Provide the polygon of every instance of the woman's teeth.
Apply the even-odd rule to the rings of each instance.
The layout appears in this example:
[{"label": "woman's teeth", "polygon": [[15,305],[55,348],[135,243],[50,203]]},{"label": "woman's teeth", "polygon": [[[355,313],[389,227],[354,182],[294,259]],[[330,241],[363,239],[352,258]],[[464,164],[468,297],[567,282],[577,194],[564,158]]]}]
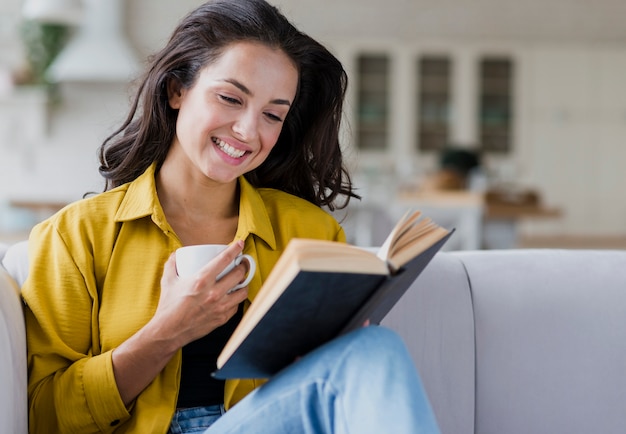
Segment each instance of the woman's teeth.
[{"label": "woman's teeth", "polygon": [[238,158],[242,157],[245,153],[245,151],[241,150],[239,150],[220,140],[215,138],[214,142],[221,150],[229,156],[233,158]]}]

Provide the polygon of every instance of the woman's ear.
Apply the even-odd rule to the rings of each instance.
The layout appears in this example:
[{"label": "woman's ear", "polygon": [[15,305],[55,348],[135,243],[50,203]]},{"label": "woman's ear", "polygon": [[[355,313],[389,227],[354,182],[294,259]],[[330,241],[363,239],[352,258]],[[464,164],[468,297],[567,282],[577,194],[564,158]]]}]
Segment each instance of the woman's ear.
[{"label": "woman's ear", "polygon": [[179,109],[181,104],[182,96],[181,86],[179,81],[175,79],[170,79],[167,84],[168,100],[169,106],[173,109]]}]

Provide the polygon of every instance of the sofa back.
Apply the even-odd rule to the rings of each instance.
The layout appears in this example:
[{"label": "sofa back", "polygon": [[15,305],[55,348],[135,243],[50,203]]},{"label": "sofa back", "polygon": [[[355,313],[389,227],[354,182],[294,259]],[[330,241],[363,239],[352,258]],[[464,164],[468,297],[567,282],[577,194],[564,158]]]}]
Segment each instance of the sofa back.
[{"label": "sofa back", "polygon": [[626,433],[626,252],[581,250],[516,250],[439,253],[384,322],[403,335],[419,370],[444,434],[487,434]]}]

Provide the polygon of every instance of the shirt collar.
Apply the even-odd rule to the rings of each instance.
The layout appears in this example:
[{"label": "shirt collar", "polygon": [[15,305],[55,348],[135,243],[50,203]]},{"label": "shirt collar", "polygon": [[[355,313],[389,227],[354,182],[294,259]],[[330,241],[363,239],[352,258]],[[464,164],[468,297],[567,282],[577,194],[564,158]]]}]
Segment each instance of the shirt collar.
[{"label": "shirt collar", "polygon": [[137,178],[126,186],[127,191],[121,204],[117,212],[115,219],[120,222],[134,220],[148,216],[160,214],[164,221],[164,216],[160,206],[156,192],[155,173],[156,163],[153,163]]},{"label": "shirt collar", "polygon": [[245,240],[249,234],[254,234],[260,238],[273,250],[276,248],[276,243],[275,236],[272,224],[264,202],[258,190],[254,187],[242,176],[239,177],[240,195],[239,220],[235,239]]},{"label": "shirt collar", "polygon": [[[153,221],[161,227],[168,227],[156,191],[155,175],[156,163],[153,163],[145,172],[128,185],[126,194],[119,208],[115,218],[119,222],[139,219],[150,215]],[[249,183],[242,175],[239,177],[240,195],[239,220],[235,239],[245,240],[251,234],[258,236],[272,249],[276,249],[276,240],[272,224],[264,202],[258,190]]]}]

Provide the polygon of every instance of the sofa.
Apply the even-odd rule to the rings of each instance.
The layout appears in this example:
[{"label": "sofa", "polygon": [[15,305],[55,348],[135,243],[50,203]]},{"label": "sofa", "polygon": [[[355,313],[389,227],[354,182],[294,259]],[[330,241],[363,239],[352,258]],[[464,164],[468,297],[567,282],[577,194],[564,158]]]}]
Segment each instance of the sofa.
[{"label": "sofa", "polygon": [[[16,281],[3,266],[0,266],[0,434],[27,434],[27,378],[26,341],[23,312],[19,294],[19,288]],[[13,269],[15,275],[17,263],[12,260],[24,255],[18,252],[26,246],[22,243],[11,250],[8,245],[0,245],[0,262],[4,264],[6,260],[9,269]],[[10,250],[10,255],[4,255]]]},{"label": "sofa", "polygon": [[403,335],[420,373],[443,434],[626,434],[626,251],[604,250],[513,249],[439,253],[383,322]]},{"label": "sofa", "polygon": [[[626,252],[609,250],[516,249],[510,250],[440,252],[382,323],[402,335],[419,371],[443,434],[622,434],[626,432]],[[26,372],[24,330],[17,285],[9,274],[0,268],[0,433],[26,434]],[[10,248],[3,263],[19,281],[24,278],[25,248],[23,243]]]}]

